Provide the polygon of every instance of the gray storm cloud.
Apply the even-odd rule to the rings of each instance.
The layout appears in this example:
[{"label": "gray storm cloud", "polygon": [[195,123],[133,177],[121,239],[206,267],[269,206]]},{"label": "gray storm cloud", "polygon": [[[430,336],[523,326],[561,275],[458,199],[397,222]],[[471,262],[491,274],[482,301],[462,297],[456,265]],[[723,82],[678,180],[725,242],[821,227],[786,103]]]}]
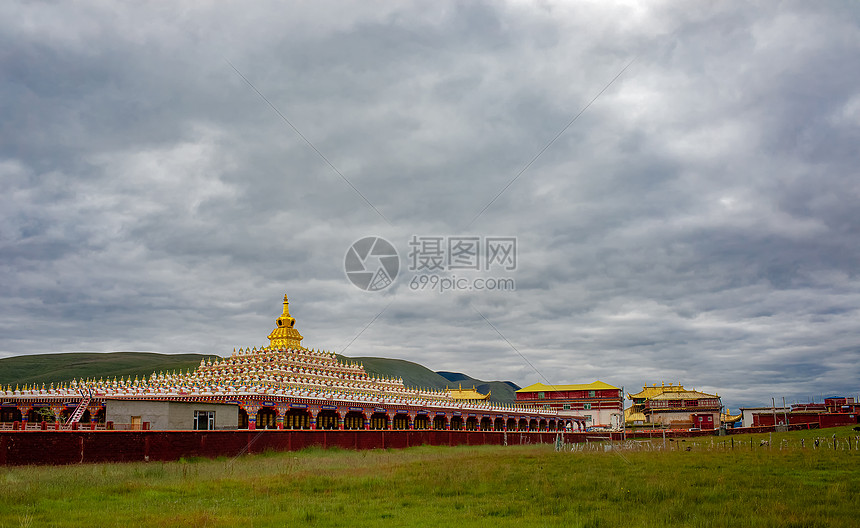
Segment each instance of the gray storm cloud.
[{"label": "gray storm cloud", "polygon": [[[600,379],[632,390],[645,383],[676,381],[720,393],[728,406],[858,391],[860,230],[858,165],[860,137],[860,9],[853,3],[750,5],[727,3],[428,3],[194,4],[124,6],[9,2],[0,7],[0,354],[127,350],[228,354],[234,347],[263,344],[286,292],[307,345],[349,354],[397,357],[482,378],[571,383]],[[411,236],[517,236],[516,291],[427,292],[410,289],[407,256]],[[351,242],[369,235],[383,236],[397,247],[404,261],[396,284],[378,294],[362,292],[346,280],[342,261]],[[543,152],[544,147],[629,63],[629,67]],[[472,223],[476,215],[534,159],[533,163]]]}]

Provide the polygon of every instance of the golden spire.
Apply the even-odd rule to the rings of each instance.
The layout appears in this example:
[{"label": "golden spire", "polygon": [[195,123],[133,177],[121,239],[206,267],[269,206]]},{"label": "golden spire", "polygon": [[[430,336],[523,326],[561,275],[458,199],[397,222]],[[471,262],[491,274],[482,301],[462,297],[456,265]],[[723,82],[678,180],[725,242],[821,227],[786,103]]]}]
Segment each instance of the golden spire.
[{"label": "golden spire", "polygon": [[283,306],[283,312],[276,320],[276,327],[268,337],[269,338],[271,347],[281,347],[302,349],[301,341],[303,338],[299,332],[294,328],[295,320],[289,313],[289,303],[287,295],[284,295]]},{"label": "golden spire", "polygon": [[295,319],[290,316],[289,309],[289,304],[288,297],[285,293],[283,301],[283,311],[281,315],[276,322],[278,327],[282,327],[287,326],[291,328],[295,325]]}]

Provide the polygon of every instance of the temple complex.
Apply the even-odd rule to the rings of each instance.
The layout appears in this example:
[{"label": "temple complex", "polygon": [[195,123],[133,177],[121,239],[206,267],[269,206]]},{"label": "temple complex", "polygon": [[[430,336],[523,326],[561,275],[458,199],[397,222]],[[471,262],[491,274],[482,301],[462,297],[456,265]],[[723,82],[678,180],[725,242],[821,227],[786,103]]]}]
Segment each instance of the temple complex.
[{"label": "temple complex", "polygon": [[661,385],[644,386],[642,391],[627,396],[633,401],[633,405],[624,411],[627,425],[653,425],[659,427],[665,427],[685,429],[715,429],[720,427],[722,405],[719,395],[703,393],[695,390],[685,389],[680,383],[677,385],[660,383]]},{"label": "temple complex", "polygon": [[486,395],[467,390],[447,391],[405,386],[402,379],[369,375],[360,363],[339,361],[334,353],[305,348],[285,294],[282,312],[268,337],[269,345],[235,349],[230,356],[204,359],[194,371],[153,373],[148,377],[122,377],[110,379],[80,379],[48,386],[0,387],[0,426],[22,428],[82,428],[101,429],[114,427],[143,428],[159,422],[176,429],[427,429],[501,431],[544,431],[585,430],[586,418],[575,412],[520,404],[516,406],[489,402]]}]

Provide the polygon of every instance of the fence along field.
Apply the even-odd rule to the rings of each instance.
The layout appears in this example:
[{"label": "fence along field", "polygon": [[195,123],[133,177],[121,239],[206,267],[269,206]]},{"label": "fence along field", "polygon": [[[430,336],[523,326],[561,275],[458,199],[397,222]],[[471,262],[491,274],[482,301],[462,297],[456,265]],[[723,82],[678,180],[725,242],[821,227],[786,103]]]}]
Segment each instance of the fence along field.
[{"label": "fence along field", "polygon": [[667,441],[592,442],[569,445],[415,447],[406,449],[357,451],[312,449],[217,459],[195,459],[165,462],[0,468],[0,526],[272,526],[303,525],[344,526],[524,526],[607,527],[630,526],[857,526],[860,509],[860,433],[844,428],[726,437],[698,437]]}]

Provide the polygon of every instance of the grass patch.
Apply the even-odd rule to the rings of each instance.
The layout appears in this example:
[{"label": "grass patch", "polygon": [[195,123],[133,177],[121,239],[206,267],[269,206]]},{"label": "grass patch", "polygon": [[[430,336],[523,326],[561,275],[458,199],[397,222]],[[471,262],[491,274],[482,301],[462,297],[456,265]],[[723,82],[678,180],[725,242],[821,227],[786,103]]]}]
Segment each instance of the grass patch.
[{"label": "grass patch", "polygon": [[[301,525],[324,526],[485,526],[488,520],[496,527],[524,525],[578,527],[657,526],[856,526],[860,503],[860,451],[856,450],[857,434],[847,428],[768,435],[696,438],[666,444],[657,439],[626,450],[605,450],[603,444],[576,447],[573,451],[555,452],[551,446],[417,447],[403,450],[337,451],[310,448],[299,452],[273,453],[218,460],[192,459],[169,463],[98,464],[77,466],[0,468],[0,526],[182,526],[213,527],[241,525],[251,527]],[[770,447],[761,447],[761,439],[771,440]]]}]

